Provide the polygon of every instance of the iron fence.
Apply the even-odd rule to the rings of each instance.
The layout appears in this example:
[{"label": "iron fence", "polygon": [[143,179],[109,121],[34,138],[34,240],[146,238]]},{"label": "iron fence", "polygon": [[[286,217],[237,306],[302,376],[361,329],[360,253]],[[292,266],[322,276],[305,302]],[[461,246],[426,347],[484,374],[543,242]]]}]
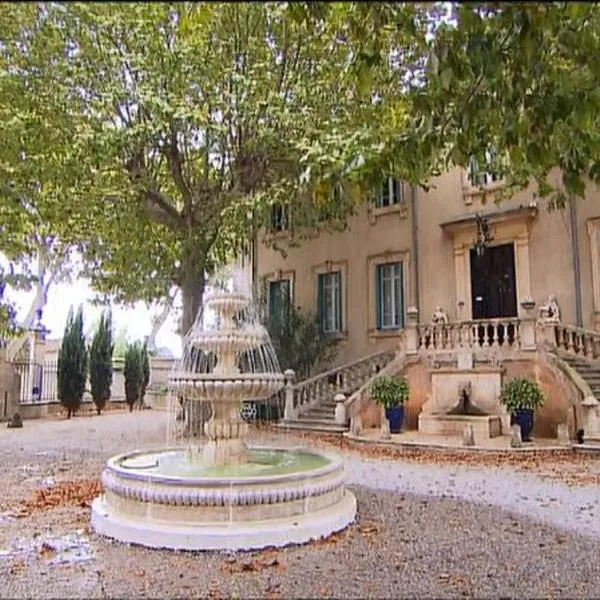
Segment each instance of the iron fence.
[{"label": "iron fence", "polygon": [[19,402],[22,404],[41,403],[58,402],[57,385],[57,362],[38,363],[26,361],[20,361],[12,363],[20,377],[21,382],[21,386]]}]

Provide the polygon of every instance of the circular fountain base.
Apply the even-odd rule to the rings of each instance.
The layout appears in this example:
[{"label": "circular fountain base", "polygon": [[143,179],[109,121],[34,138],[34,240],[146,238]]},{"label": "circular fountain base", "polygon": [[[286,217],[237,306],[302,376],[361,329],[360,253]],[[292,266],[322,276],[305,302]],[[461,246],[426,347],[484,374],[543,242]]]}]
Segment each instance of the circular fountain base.
[{"label": "circular fountain base", "polygon": [[328,454],[299,450],[264,448],[250,448],[248,464],[223,467],[204,467],[186,462],[184,450],[173,449],[151,452],[137,452],[115,457],[109,460],[102,476],[105,493],[92,504],[92,527],[98,533],[121,541],[150,547],[187,550],[246,550],[303,543],[324,537],[341,530],[354,521],[356,510],[356,499],[344,486],[343,462],[338,458]]}]

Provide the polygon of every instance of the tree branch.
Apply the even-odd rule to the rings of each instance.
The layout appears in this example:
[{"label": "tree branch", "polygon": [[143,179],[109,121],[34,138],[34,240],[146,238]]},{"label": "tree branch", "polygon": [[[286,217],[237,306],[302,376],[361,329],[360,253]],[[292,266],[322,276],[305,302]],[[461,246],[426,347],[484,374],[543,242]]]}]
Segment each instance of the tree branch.
[{"label": "tree branch", "polygon": [[186,219],[191,215],[193,202],[193,196],[183,174],[182,167],[183,160],[178,147],[176,124],[171,120],[170,129],[170,139],[166,151],[170,171],[176,185],[183,197],[184,201],[184,206],[183,214]]}]

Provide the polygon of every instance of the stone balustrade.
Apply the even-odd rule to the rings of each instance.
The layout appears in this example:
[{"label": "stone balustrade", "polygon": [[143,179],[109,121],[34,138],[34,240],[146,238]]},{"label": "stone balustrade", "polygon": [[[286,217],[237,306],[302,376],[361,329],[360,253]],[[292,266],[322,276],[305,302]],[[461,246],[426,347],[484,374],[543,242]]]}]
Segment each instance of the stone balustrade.
[{"label": "stone balustrade", "polygon": [[331,398],[340,393],[349,393],[360,387],[363,383],[387,365],[393,358],[396,350],[390,349],[367,356],[356,361],[324,372],[294,385],[294,372],[290,370],[285,372],[286,380],[286,397],[284,418],[288,420],[295,419],[305,410],[319,403],[321,399]]},{"label": "stone balustrade", "polygon": [[522,323],[518,318],[452,322],[432,325],[418,325],[416,338],[417,346],[416,350],[430,352],[451,350],[470,349],[476,350],[484,348],[511,348],[520,349],[522,345],[521,333]]},{"label": "stone balustrade", "polygon": [[554,336],[547,339],[550,344],[555,343],[557,348],[562,351],[589,360],[596,360],[600,359],[600,333],[570,325],[556,324],[553,327]]}]

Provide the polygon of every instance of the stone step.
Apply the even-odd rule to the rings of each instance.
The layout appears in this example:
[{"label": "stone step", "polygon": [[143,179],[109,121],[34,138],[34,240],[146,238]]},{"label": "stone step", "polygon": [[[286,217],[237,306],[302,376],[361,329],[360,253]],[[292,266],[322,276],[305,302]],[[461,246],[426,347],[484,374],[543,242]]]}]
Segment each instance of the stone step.
[{"label": "stone step", "polygon": [[334,434],[338,434],[340,435],[347,431],[347,428],[338,425],[334,423],[324,424],[313,424],[304,422],[299,420],[297,421],[284,421],[279,423],[276,427],[286,430],[310,431]]},{"label": "stone step", "polygon": [[302,415],[297,418],[293,420],[296,422],[300,422],[305,424],[321,426],[319,425],[337,425],[333,417],[329,418],[322,418]]},{"label": "stone step", "polygon": [[335,412],[334,410],[326,409],[312,409],[301,414],[302,417],[315,418],[334,418]]}]

